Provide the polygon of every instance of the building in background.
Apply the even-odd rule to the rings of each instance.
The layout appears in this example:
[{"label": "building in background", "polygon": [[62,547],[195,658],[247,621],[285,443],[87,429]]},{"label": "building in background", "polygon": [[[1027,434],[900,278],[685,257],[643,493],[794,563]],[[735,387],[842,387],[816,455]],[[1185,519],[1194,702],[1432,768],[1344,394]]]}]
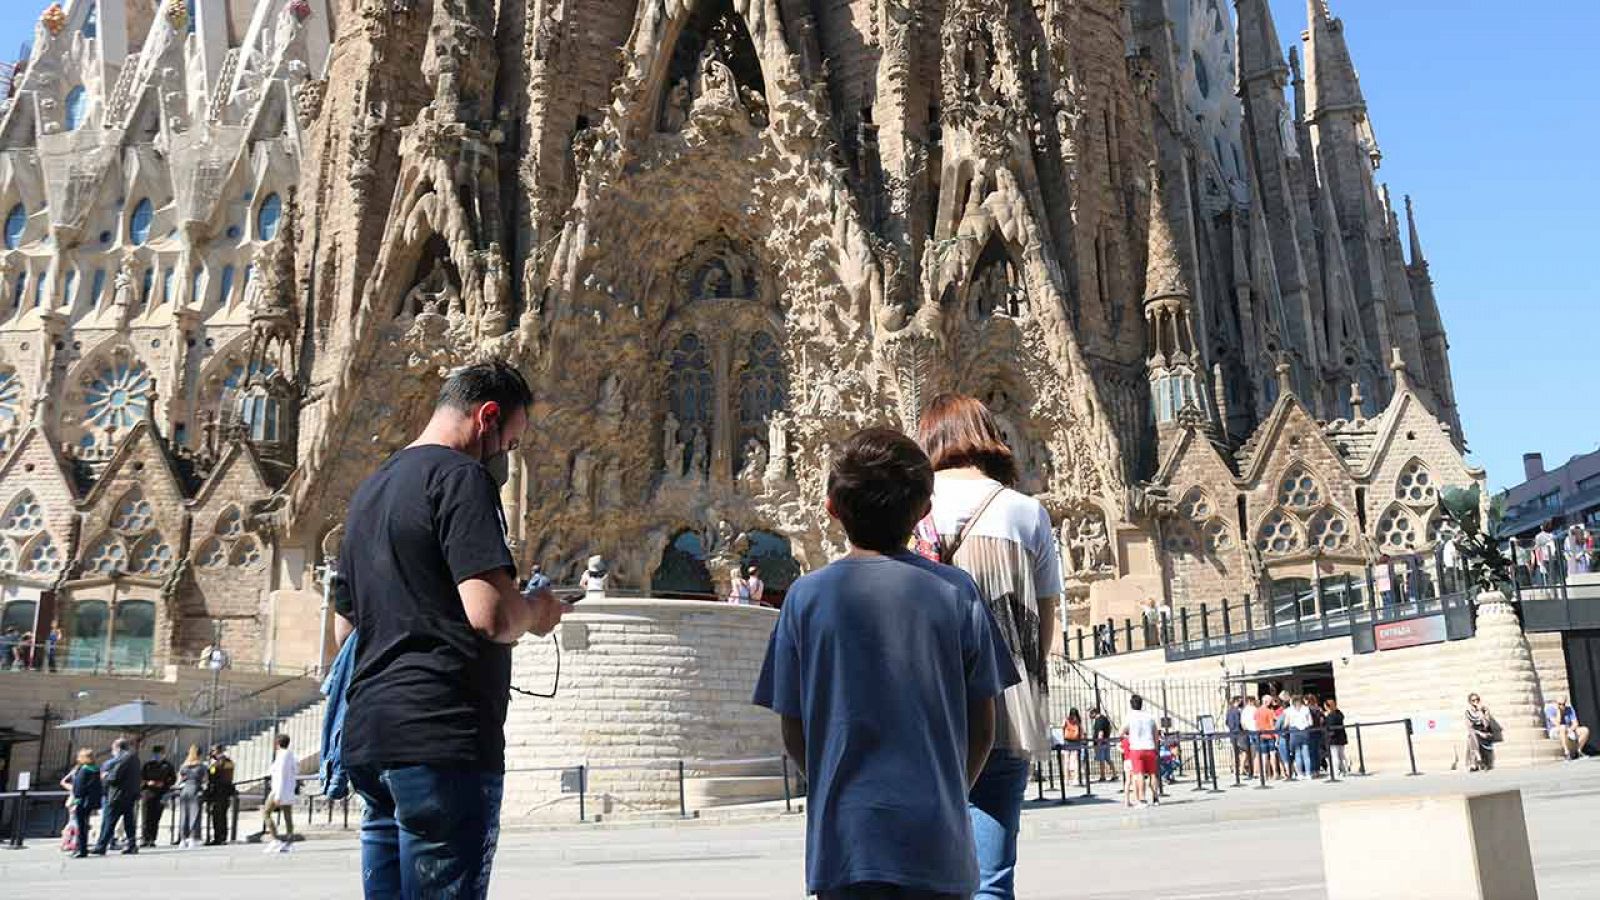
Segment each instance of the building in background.
[{"label": "building in background", "polygon": [[1073,0],[1035,9],[979,0],[930,5],[699,0],[683,4],[418,0],[69,3],[48,9],[0,123],[2,503],[0,561],[9,621],[61,619],[80,665],[176,662],[218,639],[238,664],[316,662],[320,585],[348,495],[377,462],[412,439],[450,366],[502,353],[534,373],[539,406],[504,499],[518,558],[570,581],[593,552],[611,559],[614,585],[671,594],[718,593],[733,566],[754,561],[775,590],[844,548],[821,503],[828,449],[856,427],[888,421],[908,426],[936,390],[966,390],[993,406],[1018,454],[1023,481],[1057,521],[1076,624],[1130,615],[1147,599],[1181,609],[1361,570],[1381,552],[1427,552],[1439,538],[1438,486],[1482,482],[1464,463],[1445,336],[1411,206],[1402,213],[1376,177],[1381,156],[1339,20],[1314,0],[1302,46],[1285,53],[1265,1],[1139,0]]},{"label": "building in background", "polygon": [[1582,525],[1590,529],[1600,528],[1600,450],[1584,454],[1576,455],[1557,468],[1546,470],[1542,453],[1523,454],[1525,481],[1503,491],[1500,495],[1504,510],[1499,530],[1501,537],[1530,538],[1546,524],[1558,526]]}]

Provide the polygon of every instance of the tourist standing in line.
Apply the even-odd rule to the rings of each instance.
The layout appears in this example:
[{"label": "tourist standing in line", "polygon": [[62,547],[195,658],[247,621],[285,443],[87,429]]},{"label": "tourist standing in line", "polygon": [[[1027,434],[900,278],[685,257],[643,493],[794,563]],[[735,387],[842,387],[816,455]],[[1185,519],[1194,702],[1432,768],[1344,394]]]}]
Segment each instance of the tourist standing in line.
[{"label": "tourist standing in line", "polygon": [[745,568],[746,582],[746,590],[752,604],[759,605],[764,605],[765,585],[759,574],[759,569],[756,564],[752,563]]},{"label": "tourist standing in line", "polygon": [[1275,701],[1270,694],[1263,694],[1257,707],[1256,719],[1258,736],[1258,765],[1262,770],[1265,777],[1282,777],[1280,762],[1277,746],[1277,736],[1275,732],[1276,712],[1273,708]]},{"label": "tourist standing in line", "polygon": [[1307,738],[1313,775],[1320,773],[1326,762],[1326,742],[1324,710],[1319,698],[1313,693],[1308,693],[1303,697],[1304,703],[1310,714],[1312,723]]},{"label": "tourist standing in line", "polygon": [[1310,710],[1299,696],[1295,696],[1281,718],[1288,737],[1289,754],[1291,759],[1290,780],[1297,778],[1308,779],[1314,774],[1311,758],[1309,739],[1313,721]]},{"label": "tourist standing in line", "polygon": [[[1086,772],[1085,741],[1085,733],[1080,711],[1075,707],[1070,708],[1062,727],[1062,742],[1066,747],[1067,758],[1071,760],[1071,780],[1073,784],[1079,784],[1079,776]],[[1082,776],[1087,780],[1087,774]]]},{"label": "tourist standing in line", "polygon": [[1338,706],[1337,701],[1330,697],[1324,701],[1328,748],[1330,771],[1335,771],[1342,777],[1350,772],[1347,757],[1348,734],[1345,725],[1345,714]]},{"label": "tourist standing in line", "polygon": [[1245,755],[1243,720],[1243,698],[1236,695],[1230,698],[1224,717],[1224,724],[1235,752],[1235,760],[1236,766],[1241,757]]},{"label": "tourist standing in line", "polygon": [[118,822],[122,824],[127,845],[121,852],[126,855],[138,854],[138,846],[134,819],[135,805],[141,788],[141,764],[140,757],[127,739],[119,738],[112,744],[112,756],[102,775],[105,791],[105,811],[102,817],[100,835],[93,853],[105,856]]},{"label": "tourist standing in line", "polygon": [[200,842],[202,836],[201,818],[202,804],[207,772],[207,768],[197,745],[191,745],[187,756],[178,772],[179,784],[178,810],[180,831],[179,836],[180,846],[185,849],[191,848]]},{"label": "tourist standing in line", "polygon": [[736,566],[729,568],[730,590],[727,602],[734,605],[751,605],[751,599],[748,582],[744,577],[741,567]]},{"label": "tourist standing in line", "polygon": [[899,432],[880,428],[851,435],[833,455],[827,481],[827,512],[842,524],[851,548],[845,556],[797,580],[789,590],[772,635],[753,701],[780,714],[784,744],[791,758],[801,761],[810,786],[807,808],[806,884],[824,900],[951,900],[972,897],[980,878],[965,797],[980,778],[995,733],[997,697],[1020,678],[973,579],[955,568],[934,562],[906,550],[914,525],[926,514],[934,487],[933,468],[918,446]]},{"label": "tourist standing in line", "polygon": [[76,768],[62,781],[62,787],[70,791],[69,805],[74,826],[74,858],[84,858],[88,856],[88,842],[91,817],[95,809],[103,804],[103,792],[102,775],[95,761],[94,750],[85,746],[78,751]]},{"label": "tourist standing in line", "polygon": [[1091,710],[1092,722],[1092,735],[1094,746],[1094,756],[1097,766],[1099,782],[1105,782],[1112,779],[1114,772],[1111,762],[1110,742],[1112,733],[1112,724],[1109,718],[1099,706]]},{"label": "tourist standing in line", "polygon": [[236,790],[234,783],[235,764],[226,754],[222,745],[218,744],[212,748],[208,765],[204,796],[212,827],[208,845],[226,845],[230,838],[230,809]]},{"label": "tourist standing in line", "polygon": [[1258,717],[1259,709],[1253,696],[1245,694],[1240,716],[1244,737],[1243,765],[1245,777],[1253,777],[1259,746],[1259,730]]},{"label": "tourist standing in line", "polygon": [[[286,734],[279,734],[275,741],[277,749],[269,776],[269,792],[263,807],[263,832],[271,836],[273,841],[266,846],[265,853],[290,852],[294,838],[293,808],[298,785],[299,766],[297,757],[290,749],[290,737]],[[284,823],[284,834],[280,837],[275,820],[278,815],[282,816]]]},{"label": "tourist standing in line", "polygon": [[498,832],[504,776],[505,722],[510,690],[511,645],[527,634],[546,635],[556,627],[566,606],[547,587],[527,597],[519,591],[499,495],[528,422],[533,396],[522,374],[497,359],[457,369],[446,378],[430,421],[415,441],[391,456],[358,487],[349,505],[339,563],[349,593],[350,615],[340,614],[336,634],[359,633],[342,734],[342,760],[366,807],[362,825],[362,874],[367,897],[479,897],[488,889]]},{"label": "tourist standing in line", "polygon": [[164,746],[156,745],[152,747],[152,757],[141,767],[141,846],[148,848],[155,846],[168,792],[176,782],[177,774],[171,762],[164,758]]},{"label": "tourist standing in line", "polygon": [[1478,694],[1474,693],[1469,696],[1469,706],[1465,714],[1467,729],[1467,760],[1469,772],[1493,769],[1493,744],[1497,739],[1499,727],[1488,707],[1483,705]]},{"label": "tourist standing in line", "polygon": [[1127,805],[1131,807],[1136,803],[1143,808],[1159,802],[1160,793],[1159,776],[1159,727],[1154,716],[1143,708],[1144,702],[1141,696],[1133,694],[1129,702],[1130,709],[1123,730],[1127,740],[1130,768],[1129,782],[1131,789],[1128,793]]},{"label": "tourist standing in line", "polygon": [[918,527],[921,544],[936,547],[939,561],[958,566],[973,577],[1024,680],[1008,689],[996,708],[996,745],[968,800],[982,878],[977,898],[1013,898],[1019,821],[1032,760],[1050,751],[1045,705],[1047,654],[1058,636],[1057,603],[1063,589],[1056,537],[1048,514],[1039,502],[1011,488],[1018,479],[1017,463],[990,411],[977,398],[945,393],[933,399],[919,422],[919,441],[936,471],[931,515]]}]

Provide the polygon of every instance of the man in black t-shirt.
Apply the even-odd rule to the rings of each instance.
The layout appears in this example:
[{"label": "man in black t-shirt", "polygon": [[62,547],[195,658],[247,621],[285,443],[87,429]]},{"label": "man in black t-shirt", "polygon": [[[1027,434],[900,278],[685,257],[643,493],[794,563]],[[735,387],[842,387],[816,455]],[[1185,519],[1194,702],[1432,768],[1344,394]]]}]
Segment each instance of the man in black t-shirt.
[{"label": "man in black t-shirt", "polygon": [[1099,781],[1103,782],[1114,778],[1116,771],[1111,764],[1111,721],[1101,708],[1097,707],[1091,711],[1092,721],[1091,732],[1095,748],[1095,758],[1097,765]]},{"label": "man in black t-shirt", "polygon": [[523,634],[548,635],[566,608],[547,588],[525,595],[518,592],[498,493],[527,422],[532,395],[523,377],[507,363],[496,361],[460,368],[447,379],[430,422],[416,441],[392,456],[358,488],[349,505],[341,551],[338,637],[356,631],[355,663],[346,697],[342,758],[353,786],[365,800],[362,867],[366,897],[478,897],[486,893],[498,824],[504,767],[504,724],[509,695],[511,647]]}]

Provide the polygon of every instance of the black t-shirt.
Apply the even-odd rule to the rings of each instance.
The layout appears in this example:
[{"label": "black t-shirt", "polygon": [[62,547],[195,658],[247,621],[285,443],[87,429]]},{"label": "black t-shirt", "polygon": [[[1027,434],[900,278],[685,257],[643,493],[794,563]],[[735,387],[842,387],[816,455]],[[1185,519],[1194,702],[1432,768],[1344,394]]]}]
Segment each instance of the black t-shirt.
[{"label": "black t-shirt", "polygon": [[510,647],[481,638],[467,618],[456,586],[469,578],[501,568],[515,575],[497,486],[479,461],[441,445],[422,445],[398,451],[358,488],[349,506],[339,563],[353,609],[358,642],[343,732],[343,759],[346,765],[434,765],[498,771],[504,769],[504,727],[510,683]]},{"label": "black t-shirt", "polygon": [[1093,736],[1096,741],[1104,741],[1109,740],[1111,733],[1111,724],[1108,717],[1102,715],[1096,717],[1093,722]]},{"label": "black t-shirt", "polygon": [[1325,718],[1325,724],[1328,729],[1328,739],[1330,745],[1345,745],[1349,742],[1345,727],[1345,716],[1342,710],[1336,710],[1327,714]]}]

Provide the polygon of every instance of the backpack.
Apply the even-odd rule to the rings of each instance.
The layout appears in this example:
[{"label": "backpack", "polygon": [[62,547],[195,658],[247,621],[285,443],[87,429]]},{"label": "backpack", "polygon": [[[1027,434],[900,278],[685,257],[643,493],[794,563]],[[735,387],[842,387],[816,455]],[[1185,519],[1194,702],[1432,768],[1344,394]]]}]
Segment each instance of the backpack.
[{"label": "backpack", "polygon": [[959,532],[950,540],[938,533],[931,512],[916,524],[911,540],[913,552],[930,560],[947,565],[954,565],[955,555],[976,524],[990,505],[1006,488],[1002,485],[997,485],[978,506]]}]

